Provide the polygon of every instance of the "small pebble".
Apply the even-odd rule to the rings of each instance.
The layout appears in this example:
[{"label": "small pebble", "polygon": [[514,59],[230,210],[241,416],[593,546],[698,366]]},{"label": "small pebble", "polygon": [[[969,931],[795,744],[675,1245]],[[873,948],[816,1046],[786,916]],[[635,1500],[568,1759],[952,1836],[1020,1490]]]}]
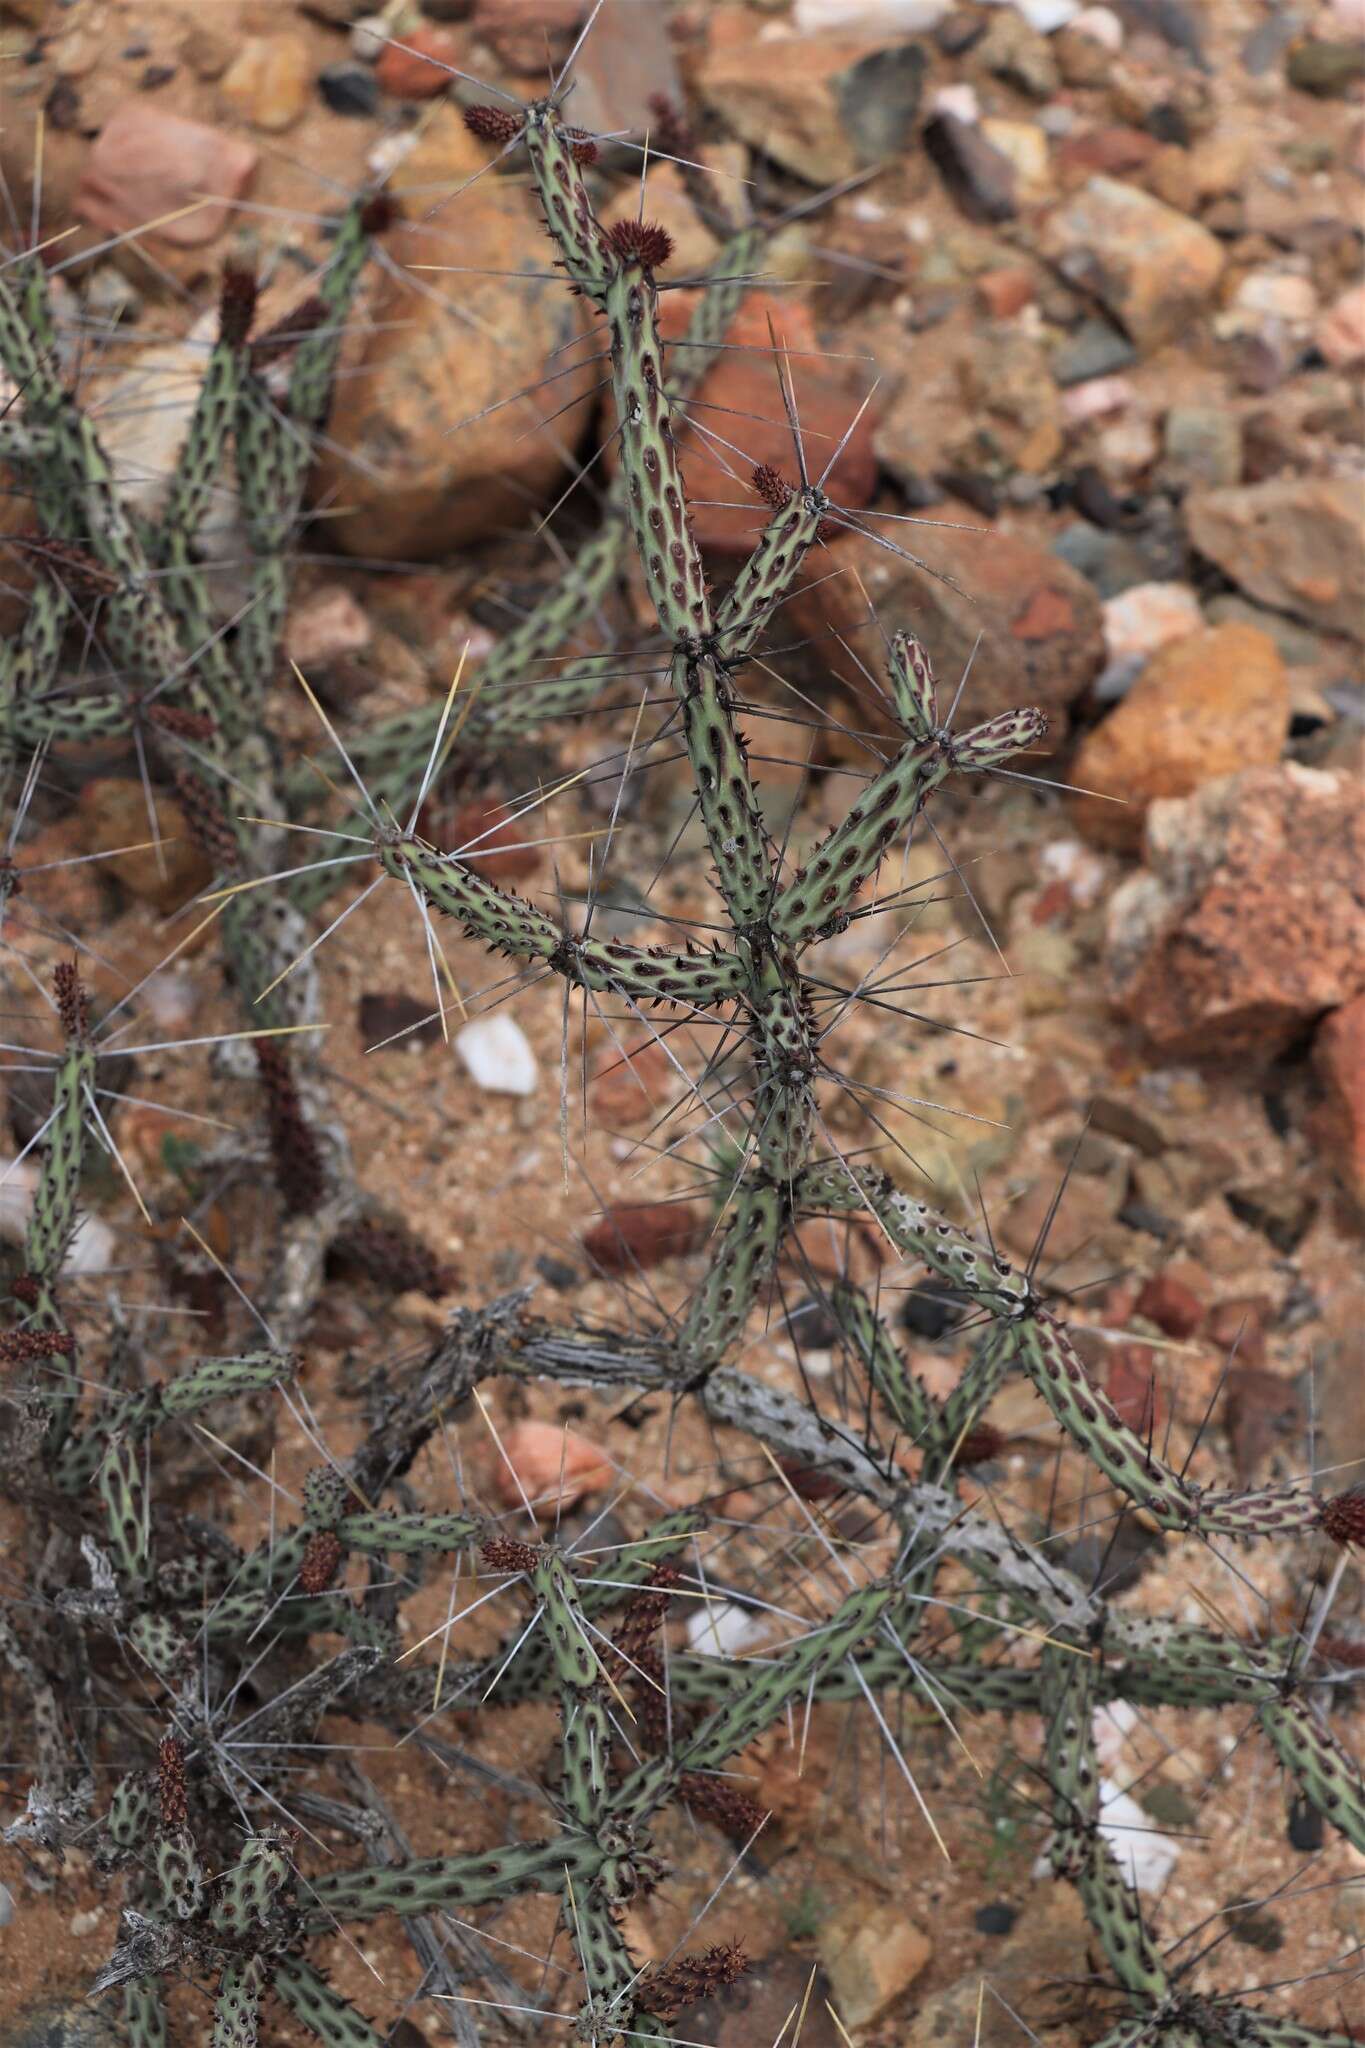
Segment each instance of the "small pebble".
[{"label": "small pebble", "polygon": [[472,1020],[457,1033],[454,1042],[458,1054],[476,1085],[485,1091],[520,1096],[531,1096],[538,1084],[538,1068],[534,1053],[520,1026],[510,1017],[499,1014]]},{"label": "small pebble", "polygon": [[349,64],[329,66],[318,74],[318,87],[328,107],[340,115],[354,117],[368,117],[376,114],[379,103],[379,88],[372,71]]}]

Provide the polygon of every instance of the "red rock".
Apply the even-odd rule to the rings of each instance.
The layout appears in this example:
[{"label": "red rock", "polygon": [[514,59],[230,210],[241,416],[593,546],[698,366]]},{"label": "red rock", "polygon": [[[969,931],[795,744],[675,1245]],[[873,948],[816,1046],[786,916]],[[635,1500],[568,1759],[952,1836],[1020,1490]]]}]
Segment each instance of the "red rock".
[{"label": "red rock", "polygon": [[521,1508],[528,1500],[539,1519],[553,1522],[558,1511],[569,1507],[584,1497],[612,1486],[617,1472],[603,1450],[578,1433],[547,1423],[525,1420],[500,1433],[502,1454],[498,1455],[493,1474],[494,1488],[501,1503],[511,1509]]},{"label": "red rock", "polygon": [[375,67],[376,79],[382,91],[396,98],[418,100],[438,97],[452,82],[453,68],[459,65],[461,45],[449,31],[432,24],[420,24],[397,35],[383,46]]},{"label": "red rock", "polygon": [[1200,1294],[1172,1268],[1167,1268],[1146,1281],[1139,1292],[1135,1306],[1136,1312],[1153,1322],[1169,1337],[1183,1339],[1193,1335],[1203,1321],[1206,1311],[1206,1303]]},{"label": "red rock", "polygon": [[1156,1355],[1149,1347],[1134,1342],[1117,1347],[1110,1361],[1106,1383],[1107,1396],[1120,1419],[1144,1438],[1157,1435],[1164,1426],[1168,1410],[1166,1395],[1158,1384],[1155,1371]]},{"label": "red rock", "polygon": [[1312,1059],[1324,1091],[1324,1100],[1313,1120],[1314,1135],[1358,1204],[1365,1210],[1365,995],[1332,1012],[1317,1030]]},{"label": "red rock", "polygon": [[828,1218],[808,1218],[800,1222],[786,1240],[783,1249],[783,1262],[808,1286],[814,1276],[823,1283],[848,1278],[854,1285],[874,1287],[889,1250],[886,1239],[868,1224],[843,1217]]},{"label": "red rock", "polygon": [[1280,1425],[1296,1411],[1297,1401],[1293,1386],[1274,1373],[1259,1366],[1238,1361],[1228,1372],[1225,1390],[1227,1426],[1232,1445],[1237,1478],[1244,1484],[1250,1479],[1275,1440]]},{"label": "red rock", "polygon": [[1365,991],[1365,810],[1354,778],[1290,763],[1223,777],[1186,799],[1156,802],[1147,816],[1144,871],[1122,883],[1109,904],[1104,961],[1110,997],[1161,1056],[1171,1061],[1217,1059],[1236,1054],[1271,1059],[1307,1024]]},{"label": "red rock", "polygon": [[1050,585],[1036,590],[1021,612],[1011,621],[1010,630],[1016,639],[1035,641],[1047,640],[1055,636],[1074,632],[1077,624],[1075,611],[1067,594]]},{"label": "red rock", "polygon": [[[105,123],[91,150],[74,202],[79,217],[101,230],[117,234],[159,220],[154,237],[181,248],[197,247],[216,238],[228,224],[232,203],[244,194],[260,159],[250,142],[162,110],[144,98],[122,102]],[[205,205],[194,204],[204,194],[211,195]],[[163,218],[187,207],[176,219]]]},{"label": "red rock", "polygon": [[1036,294],[1034,273],[1027,266],[1017,265],[986,272],[976,279],[976,289],[984,309],[993,317],[999,319],[1009,318],[1031,302]]},{"label": "red rock", "polygon": [[1071,284],[1100,299],[1136,344],[1145,351],[1186,336],[1191,320],[1207,308],[1223,271],[1225,256],[1222,245],[1207,229],[1138,188],[1107,176],[1095,176],[1045,219],[1039,245]]},{"label": "red rock", "polygon": [[589,1086],[589,1101],[594,1114],[608,1128],[634,1125],[658,1116],[679,1077],[662,1045],[652,1038],[630,1044],[609,1047],[599,1059]]},{"label": "red rock", "polygon": [[655,1204],[612,1204],[601,1220],[583,1235],[584,1250],[602,1272],[631,1274],[638,1268],[646,1269],[669,1257],[685,1255],[704,1241],[708,1224],[697,1205],[686,1202],[663,1202]]},{"label": "red rock", "polygon": [[[747,485],[750,468],[766,463],[795,483],[799,470],[781,395],[773,344],[790,352],[788,363],[809,469],[818,476],[857,413],[860,397],[816,355],[820,347],[810,315],[800,303],[759,293],[748,294],[695,395],[700,417],[711,436],[721,435],[724,446],[684,425],[677,438],[697,539],[704,551],[747,557],[769,512]],[[868,506],[876,489],[877,465],[873,445],[876,406],[868,406],[825,484],[834,501],[855,510]],[[686,328],[692,295],[674,292],[662,299],[660,325],[665,337],[678,338]]]},{"label": "red rock", "polygon": [[1116,125],[1065,138],[1058,144],[1054,160],[1060,173],[1083,176],[1094,174],[1120,175],[1141,169],[1159,153],[1161,145],[1145,131],[1122,125]]},{"label": "red rock", "polygon": [[86,853],[108,856],[98,863],[102,876],[114,876],[130,894],[167,914],[177,911],[213,879],[212,865],[192,835],[185,813],[175,798],[161,791],[154,796],[155,834],[148,813],[147,798],[141,782],[133,778],[100,777],[87,782],[81,792],[77,812],[77,830]]},{"label": "red rock", "polygon": [[1090,838],[1119,848],[1138,844],[1147,807],[1157,799],[1183,796],[1220,776],[1279,760],[1290,721],[1290,692],[1284,664],[1272,638],[1257,627],[1231,622],[1187,634],[1156,651],[1127,695],[1083,741],[1074,760],[1074,781],[1080,791],[1070,805],[1077,823]]}]

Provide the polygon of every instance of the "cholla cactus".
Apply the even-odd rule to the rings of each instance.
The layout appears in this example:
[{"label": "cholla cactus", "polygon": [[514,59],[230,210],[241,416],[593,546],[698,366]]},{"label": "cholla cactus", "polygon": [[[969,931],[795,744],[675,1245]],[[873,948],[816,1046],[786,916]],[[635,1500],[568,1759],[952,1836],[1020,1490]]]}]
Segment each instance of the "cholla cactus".
[{"label": "cholla cactus", "polygon": [[[666,351],[655,280],[670,238],[645,220],[601,225],[589,180],[595,150],[552,95],[527,107],[471,105],[474,134],[527,159],[562,270],[604,323],[620,458],[600,530],[485,666],[463,744],[492,748],[600,697],[611,660],[578,654],[547,679],[536,665],[566,646],[633,550],[654,614],[725,921],[714,943],[660,951],[569,929],[416,829],[446,747],[448,703],[362,729],[345,754],[364,801],[342,822],[381,881],[517,964],[644,1013],[667,1006],[719,1022],[746,1045],[756,1077],[723,1218],[690,1303],[674,1323],[637,1335],[537,1322],[521,1296],[458,1313],[420,1367],[375,1393],[364,1441],[308,1477],[300,1504],[250,1550],[169,1500],[174,1440],[217,1402],[285,1400],[328,1247],[396,1242],[366,1216],[310,1045],[318,1020],[304,919],[335,883],[329,866],[286,873],[280,843],[314,793],[262,740],[287,600],[287,553],[360,276],[391,209],[373,194],[351,206],[293,331],[254,337],[255,277],[228,269],[215,345],[162,516],[152,525],[127,512],[93,425],[59,377],[45,279],[33,253],[0,272],[0,358],[23,394],[11,458],[34,496],[48,571],[0,668],[0,734],[17,750],[133,732],[163,750],[195,832],[228,889],[218,925],[264,1087],[264,1138],[285,1217],[265,1348],[205,1360],[164,1382],[98,1366],[63,1278],[100,1117],[95,1097],[100,1038],[74,965],[58,970],[51,1107],[4,1361],[32,1418],[15,1483],[66,1570],[53,1651],[0,1623],[0,1656],[33,1706],[43,1769],[11,1834],[55,1853],[84,1831],[126,1883],[122,1937],[96,1988],[119,1991],[135,2048],[167,2040],[165,1989],[187,1976],[212,1998],[214,2048],[251,2048],[272,1997],[332,2048],[367,2048],[381,2037],[321,1972],[323,1947],[347,1923],[394,1913],[430,1971],[436,1922],[533,1893],[550,1900],[581,1977],[570,2018],[585,2043],[663,2040],[685,2004],[735,1980],[744,1958],[718,1943],[646,1971],[630,1950],[627,1910],[664,1876],[659,1816],[675,1804],[717,1821],[744,1847],[765,1822],[736,1765],[772,1727],[821,1700],[865,1702],[890,1739],[878,1697],[906,1695],[938,1711],[1041,1716],[1051,1868],[1077,1889],[1122,2007],[1106,2048],[1344,2048],[1346,2037],[1270,2017],[1234,1994],[1189,1991],[1106,1834],[1093,1717],[1102,1706],[1247,1707],[1299,1795],[1365,1853],[1365,1787],[1294,1647],[1129,1615],[1033,1541],[962,1497],[962,1473],[999,1449],[985,1410],[1006,1376],[1025,1376],[1096,1478],[1156,1530],[1206,1541],[1297,1537],[1344,1552],[1365,1537],[1359,1494],[1323,1499],[1308,1485],[1210,1494],[1154,1450],[1100,1393],[1032,1275],[828,1141],[814,957],[843,930],[945,784],[999,770],[1042,738],[1042,715],[1025,707],[962,732],[941,719],[929,653],[905,631],[889,640],[885,675],[895,751],[792,875],[764,819],[735,680],[814,551],[849,519],[795,449],[794,479],[760,465],[749,480],[766,523],[727,592],[711,590],[693,529],[674,427],[763,243],[760,227],[735,221],[683,342]],[[407,1475],[448,1412],[497,1375],[660,1391],[866,1502],[895,1540],[814,1625],[776,1653],[748,1660],[671,1646],[666,1619],[704,1515],[676,1512],[602,1561],[553,1535],[529,1541],[462,1504],[423,1506]],[[382,1723],[405,1739],[440,1717],[539,1699],[559,1713],[545,1832],[467,1853],[418,1857],[389,1842],[381,1802],[298,1797],[298,1807],[364,1846],[364,1865],[315,1858],[300,1828],[278,1825],[324,1714]],[[918,1380],[875,1302],[843,1280],[828,1304],[867,1399],[862,1433],[841,1428],[735,1363],[800,1223],[862,1216],[974,1311],[974,1352],[946,1400]],[[452,1557],[524,1607],[500,1646],[483,1658],[449,1654],[455,1611],[435,1657],[402,1648],[402,1605],[432,1561]],[[251,601],[231,637],[214,630],[195,543],[216,477],[232,458],[251,550]],[[157,1735],[95,1792],[74,1761],[102,1747],[93,1706],[64,1676],[114,1663],[133,1667]],[[93,592],[125,685],[72,696],[58,685],[72,589]],[[953,1617],[950,1650],[926,1626],[935,1610]],[[994,1654],[1006,1631],[1023,1644],[1018,1662]],[[22,883],[6,861],[0,909]]]}]

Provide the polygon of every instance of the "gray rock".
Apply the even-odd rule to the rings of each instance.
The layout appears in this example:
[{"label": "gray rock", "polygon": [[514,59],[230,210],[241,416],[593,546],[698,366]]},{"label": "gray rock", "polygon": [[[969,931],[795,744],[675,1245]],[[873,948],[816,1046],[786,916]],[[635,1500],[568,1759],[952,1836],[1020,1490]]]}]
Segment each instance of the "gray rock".
[{"label": "gray rock", "polygon": [[1105,320],[1092,318],[1086,320],[1055,350],[1052,360],[1053,376],[1058,384],[1065,387],[1124,370],[1137,360],[1137,351],[1122,332]]},{"label": "gray rock", "polygon": [[1255,485],[1197,493],[1186,500],[1186,519],[1192,545],[1244,590],[1271,607],[1294,614],[1312,625],[1365,641],[1365,538],[1361,523],[1361,487],[1358,479],[1343,477],[1275,478]]},{"label": "gray rock", "polygon": [[862,162],[868,166],[885,162],[903,153],[911,139],[920,101],[926,62],[924,50],[916,43],[907,42],[874,52],[851,66],[835,81],[843,125]]},{"label": "gray rock", "polygon": [[1289,666],[1315,666],[1324,659],[1326,650],[1320,637],[1292,620],[1233,594],[1227,593],[1212,597],[1204,607],[1205,616],[1210,624],[1239,623],[1253,626],[1266,633],[1275,643],[1283,661]]},{"label": "gray rock", "polygon": [[0,2033],[0,2048],[122,2048],[122,2035],[101,2009],[76,1996],[34,2005],[15,2015]]},{"label": "gray rock", "polygon": [[1088,579],[1102,597],[1108,598],[1151,579],[1151,569],[1140,548],[1124,535],[1109,532],[1079,519],[1061,530],[1052,541],[1052,552]]},{"label": "gray rock", "polygon": [[995,76],[1038,101],[1048,101],[1058,92],[1061,82],[1057,64],[1045,38],[1012,8],[996,14],[977,49],[978,60]]},{"label": "gray rock", "polygon": [[1017,211],[1015,167],[1009,158],[986,139],[977,128],[950,113],[938,113],[926,123],[923,133],[923,146],[956,204],[972,220],[996,222],[1013,218]]},{"label": "gray rock", "polygon": [[1221,488],[1241,483],[1243,454],[1241,426],[1237,416],[1222,406],[1171,406],[1164,422],[1163,471],[1168,482],[1186,488]]}]

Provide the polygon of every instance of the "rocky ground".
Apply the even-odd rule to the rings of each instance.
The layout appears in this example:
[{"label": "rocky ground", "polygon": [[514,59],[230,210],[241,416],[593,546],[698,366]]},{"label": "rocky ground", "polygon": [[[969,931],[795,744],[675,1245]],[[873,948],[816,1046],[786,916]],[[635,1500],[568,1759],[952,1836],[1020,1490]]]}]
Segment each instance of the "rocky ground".
[{"label": "rocky ground", "polygon": [[[967,723],[1023,701],[1047,710],[1050,735],[1029,773],[950,797],[883,884],[905,895],[828,948],[831,972],[885,985],[840,1024],[829,1128],[964,1218],[983,1210],[1010,1253],[1042,1258],[1115,1402],[1192,1452],[1196,1476],[1365,1475],[1360,1236],[1365,1209],[1365,811],[1362,807],[1365,17],[1360,1],[1036,0],[954,6],[947,0],[606,0],[579,61],[573,118],[597,133],[640,137],[656,91],[687,101],[717,196],[789,214],[707,383],[685,458],[709,566],[723,582],[757,523],[735,479],[754,460],[794,466],[769,340],[785,346],[811,468],[838,452],[829,488],[859,519],[832,534],[743,684],[767,813],[798,853],[845,810],[887,732],[874,684],[882,624],[919,632]],[[1,162],[15,215],[55,237],[64,344],[135,500],[155,503],[197,384],[213,281],[236,235],[251,233],[281,315],[296,303],[342,196],[382,175],[404,205],[340,377],[290,624],[290,648],[340,723],[355,724],[442,692],[554,571],[538,521],[599,442],[587,320],[551,278],[530,197],[463,128],[452,70],[532,95],[575,38],[581,0],[399,0],[372,18],[346,0],[0,0]],[[483,1015],[488,962],[458,939],[448,952],[469,1016],[410,1030],[431,1009],[423,936],[377,897],[321,953],[330,1067],[369,1189],[420,1224],[452,1275],[443,1303],[337,1278],[308,1333],[312,1405],[344,1450],[363,1363],[420,1341],[451,1304],[536,1279],[542,1301],[619,1318],[652,1306],[621,1274],[623,1236],[664,1306],[684,1298],[711,1222],[706,1185],[653,1128],[683,1088],[657,1046],[626,1068],[598,1020],[569,1021],[569,1179],[559,1132],[562,1004],[547,985]],[[867,1721],[817,1715],[800,1771],[785,1732],[751,1762],[773,1822],[714,1910],[757,1961],[744,2004],[688,2016],[686,2039],[766,2048],[807,1995],[804,2047],[1093,2042],[1108,2024],[1071,1894],[1033,1879],[1041,1826],[1003,1728],[903,1730],[952,1856],[943,1861]],[[1112,1730],[1111,1775],[1134,1790],[1155,1910],[1172,1938],[1233,1907],[1209,1981],[1274,1985],[1273,2008],[1328,2026],[1364,2010],[1365,1866],[1337,1841],[1315,1854],[1265,1752],[1217,1716],[1163,1715]],[[442,823],[462,836],[558,773],[583,776],[485,863],[533,895],[599,896],[598,927],[652,940],[713,911],[685,766],[636,713],[649,656],[636,653],[606,711],[472,769]],[[210,879],[168,792],[155,794],[156,837],[133,756],[62,763],[24,828],[23,955],[38,973],[60,954],[41,917],[95,947],[88,973],[106,1004],[138,980],[167,1039],[234,1025],[193,900]],[[586,1519],[629,1479],[644,1499],[721,1501],[736,1584],[801,1525],[752,1446],[655,1413],[529,1390],[492,1403],[523,1479],[555,1486],[567,1420],[574,1513]],[[198,1129],[123,1102],[110,1122],[153,1218],[150,1238],[111,1168],[82,1235],[84,1271],[229,1326],[233,1305],[179,1225],[183,1212],[235,1273],[262,1270],[269,1227],[253,1188],[196,1175]],[[752,1358],[776,1380],[842,1386],[809,1281],[850,1259],[894,1301],[920,1372],[950,1385],[962,1342],[873,1241],[810,1230]],[[0,1938],[16,2001],[74,1999],[114,1934],[114,1904],[79,1853],[42,1893],[11,1869],[12,1915]],[[1009,1513],[1048,1519],[1082,1561],[1102,1502],[1027,1388],[1007,1387],[992,1412],[1006,1447],[974,1480]],[[1293,1627],[1317,1559],[1305,1547],[1211,1579],[1202,1553],[1134,1546],[1132,1600],[1201,1620],[1208,1585],[1238,1626]],[[430,1760],[376,1752],[366,1762],[421,1853],[497,1839],[519,1808],[504,1786],[475,1802]],[[630,1930],[641,1955],[664,1955],[721,1881],[731,1846],[679,1826],[670,1883]],[[252,1092],[197,1053],[144,1058],[126,1092],[242,1123]],[[676,239],[668,281],[685,287],[719,248],[719,227],[672,163],[652,162],[645,207]],[[391,1924],[336,1960],[339,1984],[395,2020],[416,1967]],[[533,1778],[549,1733],[530,1711],[501,1719],[480,1753]],[[475,1420],[457,1431],[466,1488],[497,1502],[506,1474]],[[637,209],[641,159],[622,147],[602,172],[609,216]],[[307,705],[281,682],[276,726],[332,771]],[[1359,1655],[1365,1617],[1355,1568],[1339,1588],[1330,1626]],[[591,523],[597,467],[548,529],[556,547]],[[552,1929],[519,1905],[497,1933],[539,1956]],[[411,2007],[395,2042],[453,2038],[430,2002]],[[632,585],[609,623],[640,647],[648,612]],[[21,1074],[8,1075],[12,1150],[31,1136]],[[0,1191],[0,1229],[22,1228],[24,1167]],[[455,1481],[434,1456],[413,1482],[445,1500]],[[669,1043],[691,1074],[709,1050],[689,1028]],[[24,567],[9,556],[0,601],[17,618]],[[286,1483],[313,1462],[306,1443],[279,1443]],[[32,990],[12,980],[6,1005],[32,1028]],[[27,508],[4,495],[0,531],[23,531]],[[231,509],[219,537],[231,609]],[[488,413],[553,370],[557,384]],[[204,2022],[187,1991],[182,2039]]]}]

